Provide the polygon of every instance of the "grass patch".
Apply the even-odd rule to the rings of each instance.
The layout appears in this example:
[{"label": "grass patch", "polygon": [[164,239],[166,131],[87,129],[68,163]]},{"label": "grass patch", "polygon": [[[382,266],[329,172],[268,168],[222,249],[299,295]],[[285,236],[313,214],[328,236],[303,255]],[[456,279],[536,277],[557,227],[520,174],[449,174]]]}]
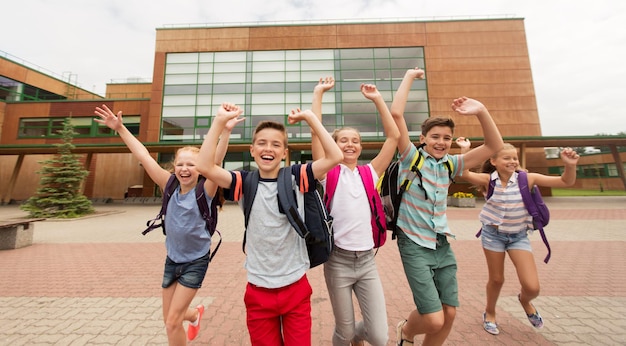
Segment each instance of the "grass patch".
[{"label": "grass patch", "polygon": [[607,191],[607,190],[601,192],[600,190],[590,190],[572,189],[552,188],[552,195],[558,197],[584,196],[626,196],[626,191],[616,190]]}]

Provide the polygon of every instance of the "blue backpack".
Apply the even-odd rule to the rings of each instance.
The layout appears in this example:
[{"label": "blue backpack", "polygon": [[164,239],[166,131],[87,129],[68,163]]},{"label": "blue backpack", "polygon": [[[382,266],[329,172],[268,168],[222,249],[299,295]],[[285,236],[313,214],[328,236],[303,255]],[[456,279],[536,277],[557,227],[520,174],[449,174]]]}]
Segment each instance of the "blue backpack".
[{"label": "blue backpack", "polygon": [[[544,227],[548,225],[550,218],[550,213],[548,208],[542,198],[539,188],[535,185],[529,190],[527,174],[525,171],[518,171],[518,184],[524,205],[528,212],[532,217],[534,230],[539,230],[542,239],[548,251],[548,253],[544,260],[547,264],[551,256],[551,249],[544,231]],[[486,197],[486,200],[492,197],[495,186],[495,179],[491,179],[489,185]],[[481,231],[476,234],[476,237],[480,237]]]},{"label": "blue backpack", "polygon": [[[202,176],[199,176],[198,182],[195,188],[196,200],[200,213],[206,224],[206,230],[212,237],[215,232],[220,236],[219,241],[210,255],[209,261],[213,259],[219,248],[222,242],[221,233],[216,229],[218,218],[218,208],[221,204],[218,197],[219,191],[216,194],[209,207],[204,192],[204,183],[206,179]],[[155,218],[148,221],[147,224],[147,228],[141,233],[144,235],[157,228],[161,227],[164,235],[166,235],[166,231],[164,222],[164,218],[166,214],[168,202],[178,186],[180,185],[178,180],[174,174],[171,174],[165,187],[163,193],[162,205],[159,213]]]}]

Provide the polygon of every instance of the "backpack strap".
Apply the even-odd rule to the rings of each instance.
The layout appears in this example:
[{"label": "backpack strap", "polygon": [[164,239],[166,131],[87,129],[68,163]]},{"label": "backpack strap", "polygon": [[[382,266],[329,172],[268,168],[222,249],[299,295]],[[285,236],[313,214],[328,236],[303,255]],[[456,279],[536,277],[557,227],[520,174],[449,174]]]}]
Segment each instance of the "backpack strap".
[{"label": "backpack strap", "polygon": [[[528,212],[533,219],[533,223],[535,227],[539,230],[542,240],[548,251],[547,255],[544,259],[544,263],[548,263],[551,256],[551,249],[544,231],[542,224],[538,222],[534,222],[534,220],[540,218],[539,211],[536,205],[533,197],[529,188],[528,179],[526,171],[518,171],[518,184],[522,198],[524,204]],[[539,194],[538,188],[535,184],[532,193]]]},{"label": "backpack strap", "polygon": [[385,220],[380,218],[380,214],[377,206],[382,206],[382,202],[380,196],[375,188],[373,178],[370,167],[367,165],[361,165],[357,166],[362,182],[364,186],[370,207],[371,214],[375,221],[375,225],[381,233],[386,231]]},{"label": "backpack strap", "polygon": [[216,232],[219,236],[219,240],[209,258],[209,262],[213,259],[222,243],[221,233],[216,229],[218,217],[217,216],[218,211],[217,207],[222,204],[219,201],[219,191],[217,191],[211,202],[210,207],[205,196],[204,184],[207,179],[202,176],[201,175],[195,188],[196,200],[202,219],[205,220],[205,227],[207,231],[212,238]]},{"label": "backpack strap", "polygon": [[241,181],[241,173],[238,171],[236,176],[240,180],[236,183],[236,187],[238,184],[242,191],[239,195],[240,197],[243,196],[244,214],[245,225],[244,234],[242,245],[242,250],[245,254],[246,234],[251,208],[255,198],[260,177],[258,170],[247,172],[246,176],[244,181]]},{"label": "backpack strap", "polygon": [[[278,179],[278,196],[279,204],[292,226],[301,238],[307,238],[310,234],[308,229],[298,210],[298,207],[293,188],[293,184],[291,171],[291,167],[284,167],[279,170]],[[306,163],[301,166],[305,168],[300,171],[300,189],[303,193],[308,191],[308,181],[306,173]],[[302,182],[304,178],[306,184]]]},{"label": "backpack strap", "polygon": [[326,185],[324,197],[324,203],[326,207],[330,212],[331,208],[331,205],[338,182],[339,177],[341,169],[340,165],[338,165],[327,172],[326,179]]},{"label": "backpack strap", "polygon": [[[495,183],[495,178],[493,179],[492,180],[490,176],[490,181],[488,186],[487,193],[485,197],[485,201],[487,201],[493,194],[495,187],[496,181]],[[475,236],[478,238],[479,238],[482,232],[482,227],[481,227]]]},{"label": "backpack strap", "polygon": [[166,235],[166,232],[164,224],[164,219],[169,201],[179,184],[175,174],[171,174],[164,188],[163,192],[162,203],[161,208],[157,216],[153,219],[149,220],[146,224],[147,228],[141,233],[145,235],[156,228],[162,227],[163,234]]}]

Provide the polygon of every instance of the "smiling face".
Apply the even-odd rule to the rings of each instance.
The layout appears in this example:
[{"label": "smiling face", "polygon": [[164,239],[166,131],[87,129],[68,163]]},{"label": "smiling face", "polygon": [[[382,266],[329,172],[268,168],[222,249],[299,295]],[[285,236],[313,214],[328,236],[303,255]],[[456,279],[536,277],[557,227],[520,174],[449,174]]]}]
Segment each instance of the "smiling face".
[{"label": "smiling face", "polygon": [[254,135],[252,144],[250,146],[250,152],[258,167],[261,177],[266,178],[273,178],[277,177],[281,162],[287,156],[287,143],[285,130],[282,124],[266,122],[258,125]]},{"label": "smiling face", "polygon": [[504,148],[498,152],[495,156],[490,159],[490,163],[494,166],[500,175],[509,176],[519,168],[519,160],[516,148],[510,145],[505,144]]},{"label": "smiling face", "polygon": [[438,160],[444,157],[449,151],[451,147],[453,138],[453,133],[451,128],[447,126],[433,126],[426,134],[420,136],[420,142],[425,143],[424,150],[436,159]]},{"label": "smiling face", "polygon": [[196,168],[196,161],[198,157],[199,149],[195,147],[183,147],[177,151],[174,163],[174,172],[181,185],[181,192],[185,193],[195,186],[197,184],[199,173]]},{"label": "smiling face", "polygon": [[343,158],[342,163],[350,165],[351,164],[356,164],[360,155],[362,151],[361,138],[360,133],[356,129],[350,128],[343,128],[335,131],[332,135],[333,138],[343,153]]}]

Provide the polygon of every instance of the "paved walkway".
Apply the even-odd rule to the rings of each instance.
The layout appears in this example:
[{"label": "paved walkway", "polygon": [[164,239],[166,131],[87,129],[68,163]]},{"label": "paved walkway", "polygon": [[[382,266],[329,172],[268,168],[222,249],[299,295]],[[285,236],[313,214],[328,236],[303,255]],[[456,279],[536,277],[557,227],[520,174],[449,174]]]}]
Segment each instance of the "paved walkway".
[{"label": "paved walkway", "polygon": [[[99,215],[78,220],[64,221],[47,220],[35,224],[34,245],[20,249],[0,251],[0,345],[167,345],[161,317],[160,284],[165,253],[162,235],[158,230],[144,237],[141,233],[147,220],[157,213],[159,205],[144,206],[115,203],[95,206]],[[512,264],[507,259],[504,287],[498,305],[499,336],[491,336],[482,330],[481,321],[487,275],[480,243],[474,236],[478,228],[477,215],[480,207],[465,209],[451,207],[448,211],[451,227],[458,236],[452,243],[459,263],[460,308],[447,345],[626,345],[626,202],[626,197],[594,198],[546,198],[553,217],[547,229],[553,255],[549,265],[542,262],[546,252],[538,234],[531,236],[542,287],[541,295],[534,303],[545,318],[545,327],[539,331],[531,327],[515,298],[520,288]],[[236,205],[229,204],[220,215],[219,225],[224,241],[194,302],[207,305],[198,339],[191,343],[197,345],[249,345],[242,298],[246,281],[241,244],[243,225],[241,214]],[[385,291],[389,321],[389,345],[395,345],[395,325],[415,307],[401,266],[395,241],[389,240],[376,256]],[[312,285],[313,345],[331,345],[333,319],[321,268],[315,268],[307,274]],[[0,206],[0,221],[25,216],[16,206]]]}]

